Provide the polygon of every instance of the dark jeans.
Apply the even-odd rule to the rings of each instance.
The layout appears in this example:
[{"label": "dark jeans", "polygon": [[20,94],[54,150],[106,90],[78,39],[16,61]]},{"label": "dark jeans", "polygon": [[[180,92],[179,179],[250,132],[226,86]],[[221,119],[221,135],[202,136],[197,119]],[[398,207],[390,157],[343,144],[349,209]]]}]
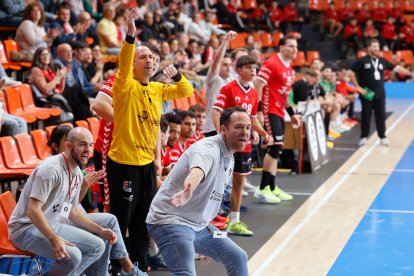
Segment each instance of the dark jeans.
[{"label": "dark jeans", "polygon": [[384,97],[378,98],[375,97],[371,102],[362,97],[360,97],[362,109],[361,116],[361,138],[367,138],[370,132],[370,126],[372,111],[374,111],[375,115],[375,119],[377,131],[379,138],[385,138],[386,124],[385,126],[386,114],[386,103]]}]

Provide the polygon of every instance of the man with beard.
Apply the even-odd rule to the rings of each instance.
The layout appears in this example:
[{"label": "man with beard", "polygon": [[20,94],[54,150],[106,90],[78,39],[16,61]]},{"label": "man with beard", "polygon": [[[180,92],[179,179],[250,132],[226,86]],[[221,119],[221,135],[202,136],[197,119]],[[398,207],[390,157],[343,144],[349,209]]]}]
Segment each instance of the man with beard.
[{"label": "man with beard", "polygon": [[167,146],[162,158],[162,178],[165,178],[178,160],[179,156],[179,152],[175,151],[171,151],[176,143],[177,143],[181,133],[181,118],[176,114],[171,112],[164,115],[164,116],[168,123],[168,134]]},{"label": "man with beard", "polygon": [[[403,74],[413,77],[413,74],[408,70],[399,65],[393,65],[385,59],[378,56],[380,49],[379,40],[373,39],[368,42],[368,55],[365,56],[358,59],[352,67],[350,73],[350,77],[352,82],[357,85],[358,91],[362,94],[360,97],[362,109],[361,116],[361,132],[359,145],[362,146],[367,143],[367,138],[370,132],[370,124],[372,112],[373,110],[375,113],[375,119],[378,135],[380,139],[380,145],[385,146],[390,146],[385,134],[386,130],[385,120],[386,120],[384,77],[384,71],[388,69]],[[370,100],[364,96],[366,93],[366,88],[374,92],[374,98]],[[356,74],[351,74],[353,70]]]},{"label": "man with beard", "polygon": [[225,187],[228,183],[233,172],[234,162],[233,154],[244,149],[250,136],[251,124],[249,116],[245,109],[238,107],[234,107],[223,111],[220,121],[220,134],[200,140],[187,149],[181,157],[166,179],[152,202],[151,207],[146,220],[149,232],[157,244],[164,259],[172,275],[196,275],[194,259],[196,253],[212,258],[219,263],[223,263],[229,275],[248,276],[247,259],[247,254],[235,243],[216,228],[209,223],[216,215],[219,210]]},{"label": "man with beard", "polygon": [[[107,263],[107,260],[100,260],[105,248],[103,239],[112,244],[117,243],[117,236],[111,229],[105,228],[89,219],[79,208],[79,194],[83,177],[80,166],[86,166],[93,146],[93,136],[87,129],[77,127],[71,130],[68,134],[65,151],[61,154],[55,155],[44,160],[33,172],[26,183],[20,198],[13,212],[9,222],[9,238],[14,245],[20,249],[32,252],[43,257],[57,260],[49,272],[50,275],[79,275],[95,262]],[[122,275],[146,275],[138,271],[132,266],[130,273],[122,273]],[[79,227],[62,223],[62,219],[68,219]]]},{"label": "man with beard", "polygon": [[187,148],[191,146],[191,138],[195,135],[196,129],[196,116],[193,112],[189,111],[181,111],[177,113],[180,116],[181,120],[181,130],[180,135],[177,142],[174,145],[172,151],[176,151],[178,155],[179,158]]}]

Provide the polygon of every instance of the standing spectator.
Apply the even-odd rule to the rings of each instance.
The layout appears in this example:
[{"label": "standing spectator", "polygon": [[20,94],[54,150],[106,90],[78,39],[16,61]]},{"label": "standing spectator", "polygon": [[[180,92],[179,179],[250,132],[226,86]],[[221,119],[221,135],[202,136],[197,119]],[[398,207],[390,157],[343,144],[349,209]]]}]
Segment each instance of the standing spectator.
[{"label": "standing spectator", "polygon": [[284,19],[284,17],[281,9],[280,9],[277,1],[272,1],[271,6],[269,9],[269,18],[272,24],[272,32],[273,30],[277,31],[281,29],[281,25]]},{"label": "standing spectator", "polygon": [[228,275],[233,276],[248,276],[246,253],[235,243],[227,237],[220,239],[214,237],[223,233],[209,223],[218,213],[224,189],[230,178],[234,166],[233,153],[244,149],[250,134],[251,125],[248,114],[240,107],[224,111],[220,121],[220,134],[202,140],[193,145],[189,150],[185,152],[164,182],[151,204],[151,208],[146,220],[150,234],[157,244],[171,274],[176,275],[196,275],[194,259],[196,253],[212,258],[217,261],[224,264]]},{"label": "standing spectator", "polygon": [[55,29],[50,28],[47,33],[44,28],[44,24],[45,20],[44,12],[41,5],[37,2],[33,2],[26,7],[23,14],[23,22],[19,26],[16,32],[15,40],[20,49],[19,52],[12,51],[10,54],[13,61],[32,61],[34,53],[38,47],[49,47],[54,39],[59,35],[60,31]]},{"label": "standing spectator", "polygon": [[342,8],[340,8],[339,13],[339,18],[344,27],[345,26],[348,25],[351,19],[352,18],[354,17],[354,13],[351,8],[350,2],[349,1],[345,1]]},{"label": "standing spectator", "polygon": [[110,211],[117,216],[124,240],[128,229],[131,261],[138,261],[141,270],[146,271],[148,267],[146,259],[148,251],[148,234],[145,222],[149,207],[156,190],[156,176],[155,169],[160,170],[161,163],[154,164],[154,157],[161,113],[162,100],[168,100],[190,96],[193,92],[193,88],[186,78],[180,74],[172,67],[167,67],[163,71],[167,78],[171,78],[177,83],[173,85],[163,84],[149,81],[155,66],[154,57],[150,49],[144,46],[135,47],[135,35],[136,31],[135,22],[140,12],[136,9],[132,9],[128,15],[128,26],[127,35],[121,49],[119,60],[119,67],[112,90],[113,94],[114,122],[113,139],[107,161],[107,174],[110,191],[111,204]]},{"label": "standing spectator", "polygon": [[264,202],[273,204],[278,203],[282,200],[291,200],[294,198],[279,187],[275,185],[275,179],[276,175],[278,158],[283,147],[285,123],[284,118],[286,110],[290,117],[293,125],[298,125],[300,121],[299,115],[295,115],[292,107],[287,104],[288,95],[294,79],[291,63],[295,58],[297,53],[297,43],[296,39],[290,36],[285,36],[280,40],[279,47],[279,53],[273,55],[265,61],[258,74],[254,82],[254,86],[261,99],[262,108],[266,131],[273,137],[274,145],[269,145],[263,161],[263,172],[260,187],[255,191],[255,196]]},{"label": "standing spectator", "polygon": [[[368,55],[358,59],[352,67],[352,70],[355,74],[350,73],[351,81],[357,85],[358,91],[362,94],[360,97],[362,107],[361,118],[361,139],[358,145],[362,146],[367,143],[367,138],[370,132],[370,126],[372,111],[375,111],[375,118],[377,133],[380,139],[380,144],[387,147],[389,144],[385,134],[386,128],[385,122],[386,118],[386,105],[384,83],[384,71],[388,69],[392,70],[395,72],[408,75],[413,77],[412,73],[399,65],[393,65],[385,59],[378,56],[380,49],[379,41],[374,39],[368,43]],[[363,96],[366,94],[365,88],[369,89],[375,93],[374,98],[370,101]]]},{"label": "standing spectator", "polygon": [[370,11],[369,12],[369,7],[368,3],[364,3],[362,7],[363,8],[359,10],[356,16],[358,23],[361,27],[362,28],[365,24],[365,23],[368,19],[372,19],[372,15]]},{"label": "standing spectator", "polygon": [[230,76],[232,69],[232,62],[230,57],[225,56],[226,50],[230,44],[230,40],[236,38],[237,33],[233,31],[229,31],[229,32],[224,38],[224,40],[217,50],[208,72],[205,80],[206,98],[206,120],[203,133],[207,137],[212,136],[217,134],[215,126],[214,126],[212,114],[213,110],[213,106],[216,100],[218,94],[222,87],[231,81]]}]

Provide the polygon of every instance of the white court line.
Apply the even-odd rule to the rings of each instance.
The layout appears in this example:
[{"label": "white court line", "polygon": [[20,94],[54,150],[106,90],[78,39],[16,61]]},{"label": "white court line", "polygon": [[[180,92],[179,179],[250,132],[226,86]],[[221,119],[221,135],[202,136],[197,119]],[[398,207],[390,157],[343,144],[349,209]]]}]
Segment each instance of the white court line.
[{"label": "white court line", "polygon": [[[283,242],[264,260],[262,262],[251,275],[254,276],[261,276],[261,274],[268,266],[285,248],[290,242],[302,229],[307,223],[317,212],[330,198],[341,186],[348,178],[351,174],[355,172],[358,168],[371,153],[379,144],[379,138],[362,156],[350,169],[349,174],[345,174],[333,187],[318,203],[305,217],[300,223],[296,225]],[[414,107],[414,102],[400,116],[391,126],[386,133],[390,133],[400,122]]]},{"label": "white court line", "polygon": [[411,210],[381,210],[375,209],[371,209],[369,210],[368,211],[368,212],[379,213],[401,213],[414,214],[414,210],[410,211]]},{"label": "white court line", "polygon": [[289,194],[294,195],[303,195],[308,196],[312,195],[312,193],[302,192],[289,192],[285,191]]},{"label": "white court line", "polygon": [[333,150],[342,151],[354,151],[358,149],[358,147],[352,148],[337,147],[334,147]]}]

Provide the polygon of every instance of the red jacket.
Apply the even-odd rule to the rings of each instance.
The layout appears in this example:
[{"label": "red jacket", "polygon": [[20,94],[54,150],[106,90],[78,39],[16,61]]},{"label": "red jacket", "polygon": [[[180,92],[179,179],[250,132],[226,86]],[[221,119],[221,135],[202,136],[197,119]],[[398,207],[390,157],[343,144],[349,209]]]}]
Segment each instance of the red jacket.
[{"label": "red jacket", "polygon": [[396,33],[395,26],[394,24],[386,23],[383,26],[382,33],[383,37],[390,40],[395,39]]},{"label": "red jacket", "polygon": [[344,31],[344,35],[346,38],[350,37],[354,35],[357,35],[358,37],[362,37],[362,31],[358,24],[354,26],[350,24],[349,24],[345,27]]}]

